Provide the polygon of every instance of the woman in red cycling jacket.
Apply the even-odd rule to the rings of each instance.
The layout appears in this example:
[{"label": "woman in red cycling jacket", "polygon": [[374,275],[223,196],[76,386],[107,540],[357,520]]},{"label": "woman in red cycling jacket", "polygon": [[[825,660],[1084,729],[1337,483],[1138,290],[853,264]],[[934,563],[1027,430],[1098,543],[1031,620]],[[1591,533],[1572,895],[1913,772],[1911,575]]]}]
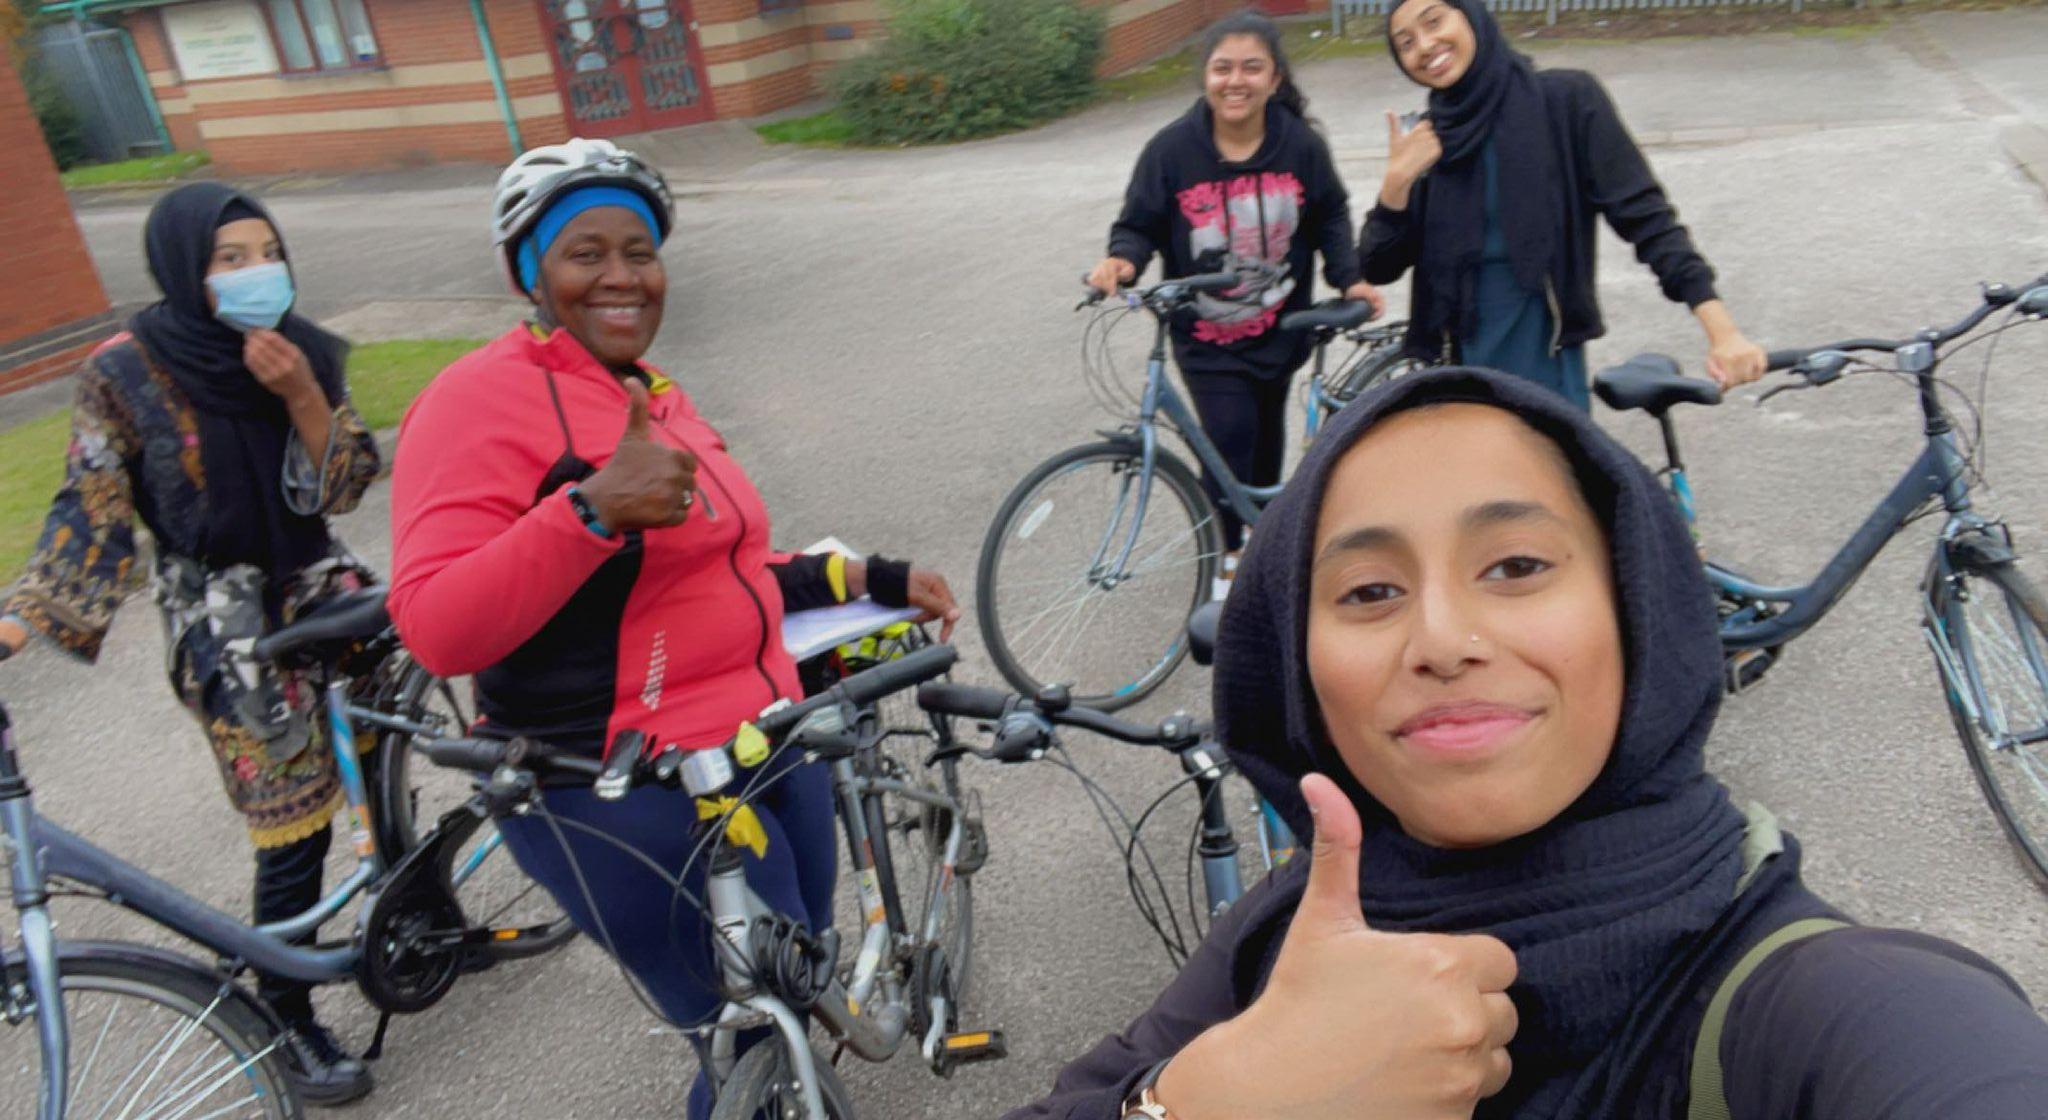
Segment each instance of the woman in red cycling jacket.
[{"label": "woman in red cycling jacket", "polygon": [[[660,173],[608,143],[581,139],[526,152],[500,178],[493,221],[501,264],[536,316],[442,372],[407,412],[394,464],[392,614],[410,650],[440,676],[474,675],[483,728],[600,757],[623,731],[646,734],[649,753],[718,746],[775,700],[800,696],[796,665],[779,640],[783,612],[870,595],[880,603],[918,606],[949,630],[960,614],[942,577],[899,561],[787,556],[771,549],[769,517],[759,494],[681,389],[642,360],[661,324],[666,286],[658,248],[670,230],[670,196]],[[509,851],[596,943],[609,947],[661,1012],[678,1024],[692,1024],[717,1008],[716,973],[700,921],[659,876],[611,842],[626,844],[676,875],[694,850],[694,808],[686,794],[649,786],[607,803],[584,787],[545,790],[545,814],[499,822]],[[819,930],[830,924],[836,849],[829,775],[815,763],[776,783],[754,806],[770,836],[765,856],[747,855],[749,883],[768,903]],[[709,1110],[701,1077],[689,1104],[693,1118]]]}]

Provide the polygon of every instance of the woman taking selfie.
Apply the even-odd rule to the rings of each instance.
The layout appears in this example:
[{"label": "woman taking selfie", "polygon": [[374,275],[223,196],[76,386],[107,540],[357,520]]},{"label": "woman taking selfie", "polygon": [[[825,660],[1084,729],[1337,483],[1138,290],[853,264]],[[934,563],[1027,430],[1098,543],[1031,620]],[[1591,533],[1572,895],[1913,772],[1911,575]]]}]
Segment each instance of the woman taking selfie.
[{"label": "woman taking selfie", "polygon": [[1214,688],[1219,736],[1244,774],[1314,846],[1234,904],[1150,1010],[1063,1071],[1051,1095],[1011,1120],[1354,1120],[1361,1117],[1683,1120],[1711,1102],[1733,1120],[2037,1120],[2048,1094],[2048,1028],[2004,972],[1963,947],[1919,933],[1854,926],[1801,882],[1799,845],[1759,811],[1739,811],[1702,762],[1722,691],[1712,600],[1685,525],[1650,472],[1564,399],[1504,374],[1454,369],[1395,382],[1339,413],[1261,523],[1222,619]]}]

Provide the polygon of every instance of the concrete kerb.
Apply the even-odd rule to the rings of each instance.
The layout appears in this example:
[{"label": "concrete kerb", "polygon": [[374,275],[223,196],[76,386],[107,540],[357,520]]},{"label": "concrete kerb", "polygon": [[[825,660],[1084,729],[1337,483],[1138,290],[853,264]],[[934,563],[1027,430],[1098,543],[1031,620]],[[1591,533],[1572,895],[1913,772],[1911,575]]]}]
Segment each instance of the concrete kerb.
[{"label": "concrete kerb", "polygon": [[2033,122],[2021,120],[2005,124],[1999,130],[1999,141],[2006,154],[2028,178],[2048,196],[2048,130]]}]

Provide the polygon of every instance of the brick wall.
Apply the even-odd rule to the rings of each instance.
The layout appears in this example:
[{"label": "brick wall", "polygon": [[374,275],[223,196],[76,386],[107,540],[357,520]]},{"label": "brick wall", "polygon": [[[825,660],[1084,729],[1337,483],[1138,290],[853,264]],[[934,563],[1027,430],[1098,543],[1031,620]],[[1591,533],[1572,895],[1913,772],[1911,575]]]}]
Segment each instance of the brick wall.
[{"label": "brick wall", "polygon": [[105,318],[109,303],[20,80],[6,51],[0,51],[0,151],[8,152],[8,189],[0,192],[0,392],[61,374],[78,351],[99,340],[70,337]]}]

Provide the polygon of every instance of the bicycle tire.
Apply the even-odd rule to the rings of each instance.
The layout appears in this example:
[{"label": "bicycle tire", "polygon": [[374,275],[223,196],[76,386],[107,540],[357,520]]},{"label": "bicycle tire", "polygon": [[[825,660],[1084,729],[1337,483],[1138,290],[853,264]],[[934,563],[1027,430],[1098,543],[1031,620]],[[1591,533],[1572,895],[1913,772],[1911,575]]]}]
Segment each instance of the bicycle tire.
[{"label": "bicycle tire", "polygon": [[[455,887],[455,896],[469,922],[520,931],[519,935],[491,939],[468,951],[493,960],[523,959],[549,953],[574,939],[577,930],[556,901],[518,869],[509,853],[496,846],[496,829],[488,822],[473,835],[456,861],[458,868],[471,867],[471,875]],[[410,734],[386,729],[379,737],[375,800],[380,841],[393,856],[412,850],[436,825],[442,814],[465,801],[475,782],[469,777],[415,758]],[[424,721],[436,704],[452,710],[440,712],[448,735],[466,731],[469,717],[453,687],[402,654],[397,658],[379,705],[386,712],[417,722]]]},{"label": "bicycle tire", "polygon": [[[1004,500],[984,539],[976,574],[977,619],[992,660],[1006,682],[1019,693],[1032,696],[1051,682],[1069,685],[1077,702],[1112,712],[1141,700],[1166,680],[1187,656],[1186,619],[1212,593],[1223,545],[1218,513],[1191,469],[1164,448],[1156,451],[1152,493],[1129,563],[1138,570],[1106,589],[1092,578],[1088,567],[1105,540],[1114,554],[1129,535],[1123,503],[1132,500],[1128,479],[1141,454],[1132,442],[1108,441],[1074,447],[1054,455],[1029,472]],[[1110,503],[1106,511],[1087,510],[1073,518],[1080,545],[1066,553],[1033,548],[1033,564],[1061,573],[1048,578],[1037,571],[1009,577],[1011,594],[1005,596],[1005,566],[1019,543],[1036,537],[1065,499],[1054,500],[1049,487],[1092,467],[1108,472],[1102,481],[1083,480],[1075,504],[1088,502],[1090,487],[1107,491]],[[1085,673],[1078,654],[1099,652],[1084,641],[1109,597],[1140,586],[1138,577],[1155,572],[1162,576],[1143,583],[1157,592],[1123,596],[1132,609],[1119,611],[1119,623],[1103,627],[1102,636],[1141,652],[1132,657],[1092,657]],[[1163,508],[1178,505],[1163,542],[1145,537]],[[1067,611],[1050,633],[1050,646],[1040,626],[1057,611]],[[1046,596],[1027,594],[1035,586],[1051,590],[1051,607]],[[1154,561],[1171,550],[1172,571]],[[1118,660],[1140,665],[1135,671],[1115,667]],[[1082,598],[1060,602],[1079,587]],[[1061,644],[1072,647],[1072,656],[1062,654]]]},{"label": "bicycle tire", "polygon": [[[1935,585],[1934,617],[1943,621],[1962,681],[1949,681],[1944,694],[1977,783],[2005,833],[2037,882],[2048,890],[2048,743],[2000,745],[2013,734],[2048,728],[2048,600],[2009,562],[1963,568]],[[1972,612],[1970,607],[1989,598],[1972,583],[1996,594],[1998,610]],[[1972,701],[1984,718],[1973,716],[1955,686],[1969,687]],[[2009,725],[2015,704],[2030,726],[2016,729]],[[1991,627],[2009,625],[2012,642]],[[2010,680],[1989,681],[1992,673],[2012,673]]]},{"label": "bicycle tire", "polygon": [[[755,1045],[742,1056],[723,1085],[712,1108],[710,1120],[783,1120],[787,1117],[802,1115],[785,1042],[779,1035]],[[814,1063],[828,1120],[854,1120],[854,1111],[848,1094],[831,1065],[813,1052]]]},{"label": "bicycle tire", "polygon": [[[75,947],[64,949],[59,961],[59,979],[70,1029],[70,1116],[93,1116],[129,1100],[126,1116],[166,1071],[176,1070],[144,1114],[156,1116],[158,1108],[180,1110],[175,1115],[206,1115],[238,1120],[300,1120],[301,1104],[292,1089],[275,1027],[240,999],[221,997],[222,980],[212,980],[144,956]],[[38,1100],[42,1066],[34,1014],[11,1027],[0,1026],[0,1037],[11,1040],[0,1052],[0,1091],[17,1100]],[[154,1008],[154,1022],[169,1029],[147,1028],[135,1043],[115,1036],[115,1018],[131,1011],[144,1015]],[[222,1053],[216,1058],[203,1049],[195,1061],[185,1056],[202,1031]],[[141,1056],[130,1065],[114,1055],[138,1050]],[[101,1070],[107,1071],[105,1093],[95,1092]],[[25,1095],[15,1078],[28,1079]],[[11,1052],[26,1042],[26,1053]]]}]

